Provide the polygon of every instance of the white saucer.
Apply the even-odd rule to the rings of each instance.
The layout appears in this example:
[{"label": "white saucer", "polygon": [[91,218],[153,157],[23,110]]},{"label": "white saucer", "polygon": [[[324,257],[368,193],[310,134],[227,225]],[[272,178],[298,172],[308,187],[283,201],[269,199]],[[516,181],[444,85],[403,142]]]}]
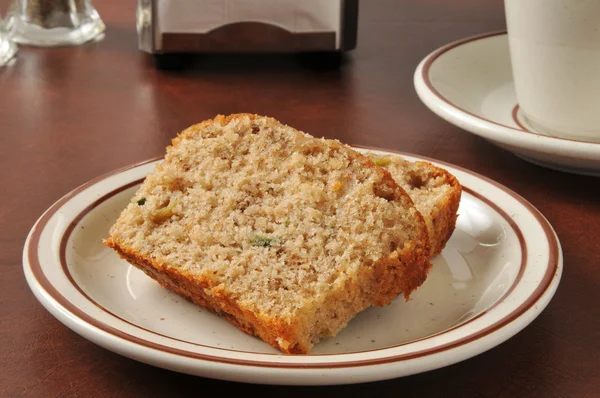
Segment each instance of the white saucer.
[{"label": "white saucer", "polygon": [[419,65],[415,73],[414,82],[417,93],[422,101],[435,113],[452,124],[480,136],[526,160],[545,167],[580,174],[600,176],[600,143],[587,142],[555,137],[540,132],[531,127],[520,114],[514,89],[507,36],[505,32],[496,32],[466,38],[449,44],[428,55]]},{"label": "white saucer", "polygon": [[[458,178],[463,188],[456,229],[442,253],[434,259],[430,276],[407,303],[401,296],[388,306],[368,309],[360,314],[336,337],[319,342],[311,355],[284,355],[260,340],[245,334],[221,318],[160,287],[156,282],[128,264],[101,243],[120,212],[127,204],[145,176],[155,168],[156,160],[117,170],[88,182],[60,199],[42,215],[30,232],[24,248],[23,263],[26,279],[35,296],[57,319],[82,336],[103,347],[133,359],[167,369],[212,378],[266,384],[347,384],[394,378],[435,369],[464,360],[498,345],[523,329],[543,311],[557,289],[562,271],[562,253],[559,242],[550,224],[530,203],[501,185],[467,170],[429,159],[401,154],[409,160],[427,160],[447,169]],[[381,154],[389,152],[370,150]]]}]

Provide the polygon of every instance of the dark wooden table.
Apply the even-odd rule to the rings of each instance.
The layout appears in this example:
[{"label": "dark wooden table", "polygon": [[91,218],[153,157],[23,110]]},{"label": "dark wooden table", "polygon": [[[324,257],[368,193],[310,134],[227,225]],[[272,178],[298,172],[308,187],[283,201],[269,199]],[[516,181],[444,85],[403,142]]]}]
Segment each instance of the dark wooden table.
[{"label": "dark wooden table", "polygon": [[[173,392],[205,395],[214,386],[220,393],[302,396],[306,395],[385,396],[600,396],[600,179],[566,174],[534,166],[436,117],[417,99],[412,82],[414,68],[426,54],[447,42],[473,34],[505,28],[502,1],[458,0],[454,1],[368,0],[361,3],[358,46],[339,70],[318,71],[299,64],[295,57],[208,57],[183,74],[155,71],[148,56],[136,50],[135,1],[104,0],[95,2],[108,27],[104,40],[79,47],[47,49],[21,48],[16,63],[0,71],[0,325],[0,397],[129,397],[170,396]],[[30,292],[22,272],[21,256],[24,240],[35,220],[59,197],[79,185],[110,170],[162,154],[171,137],[188,125],[216,115],[247,111],[271,116],[314,135],[341,139],[348,143],[397,149],[443,160],[479,172],[518,192],[540,210],[554,226],[563,246],[565,265],[562,283],[548,307],[530,326],[500,346],[467,361],[435,371],[409,377],[362,385],[312,388],[245,385],[193,377],[145,365],[109,352],[76,335],[45,311]],[[0,0],[0,10],[6,11],[7,0]]]}]

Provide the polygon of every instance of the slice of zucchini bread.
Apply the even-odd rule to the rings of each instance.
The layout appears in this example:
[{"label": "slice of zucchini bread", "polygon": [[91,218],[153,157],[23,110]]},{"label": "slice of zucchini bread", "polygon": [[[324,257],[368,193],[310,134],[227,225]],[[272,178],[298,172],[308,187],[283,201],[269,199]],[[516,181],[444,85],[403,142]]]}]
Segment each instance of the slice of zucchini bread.
[{"label": "slice of zucchini bread", "polygon": [[386,305],[401,293],[406,297],[427,278],[430,253],[426,224],[410,198],[386,171],[364,156],[333,140],[318,139],[266,117],[245,114],[218,117],[190,127],[178,135],[167,149],[166,157],[147,178],[112,227],[104,243],[165,287],[222,316],[245,332],[255,335],[283,352],[296,354],[309,353],[313,345],[321,339],[337,334],[359,312],[373,305]]},{"label": "slice of zucchini bread", "polygon": [[374,163],[387,169],[395,180],[410,196],[419,212],[423,215],[428,231],[430,241],[431,257],[439,255],[454,231],[458,214],[458,210],[462,193],[462,188],[457,178],[447,171],[428,162],[420,161],[412,162],[404,159],[399,155],[389,155],[381,156],[369,154]]}]

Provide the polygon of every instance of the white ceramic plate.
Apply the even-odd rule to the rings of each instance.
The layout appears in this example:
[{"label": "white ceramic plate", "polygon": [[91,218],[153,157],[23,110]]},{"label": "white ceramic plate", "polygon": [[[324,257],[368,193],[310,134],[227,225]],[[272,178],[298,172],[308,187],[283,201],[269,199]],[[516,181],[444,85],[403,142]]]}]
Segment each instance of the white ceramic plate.
[{"label": "white ceramic plate", "polygon": [[[550,225],[534,207],[516,194],[494,182],[467,170],[435,162],[455,174],[464,187],[456,229],[442,254],[436,258],[429,277],[407,303],[401,297],[385,308],[371,308],[358,315],[340,335],[317,344],[312,355],[300,356],[283,355],[258,339],[245,334],[222,319],[169,292],[102,245],[101,241],[142,180],[156,166],[154,160],[115,171],[87,183],[63,197],[42,215],[30,232],[24,248],[24,271],[30,287],[41,303],[61,322],[84,337],[114,352],[156,366],[205,377],[266,384],[335,384],[365,382],[393,378],[438,368],[472,357],[508,339],[531,322],[547,305],[557,288],[562,270],[562,255],[559,243]],[[411,160],[423,158],[403,155]]]},{"label": "white ceramic plate", "polygon": [[550,136],[534,129],[521,115],[517,102],[513,81],[507,35],[503,31],[471,37],[451,43],[431,53],[419,64],[414,77],[415,88],[422,101],[437,115],[461,128],[480,136],[520,157],[539,165],[563,171],[600,176],[600,143],[580,141]]}]

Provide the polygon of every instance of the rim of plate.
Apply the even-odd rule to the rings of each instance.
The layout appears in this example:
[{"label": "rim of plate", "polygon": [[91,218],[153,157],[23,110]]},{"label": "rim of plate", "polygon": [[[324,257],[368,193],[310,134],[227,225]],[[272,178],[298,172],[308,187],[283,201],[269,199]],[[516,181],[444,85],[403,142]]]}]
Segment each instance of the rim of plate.
[{"label": "rim of plate", "polygon": [[[66,313],[92,327],[132,344],[169,354],[212,362],[268,368],[293,368],[297,369],[342,368],[384,364],[409,360],[439,353],[471,343],[488,335],[508,325],[519,318],[539,301],[562,272],[562,256],[559,242],[550,224],[536,208],[519,195],[493,180],[461,167],[419,155],[410,154],[399,151],[354,145],[358,149],[393,153],[435,163],[456,169],[491,184],[500,189],[516,200],[536,219],[543,231],[548,245],[548,261],[543,276],[531,294],[509,313],[496,322],[454,341],[408,353],[345,361],[303,362],[285,362],[274,360],[258,360],[219,356],[180,349],[141,338],[127,333],[93,317],[62,295],[52,284],[45,275],[40,261],[38,249],[42,232],[54,214],[80,193],[106,179],[138,167],[161,160],[162,156],[114,170],[89,181],[70,192],[53,204],[38,220],[30,231],[24,249],[24,267],[29,267],[37,287],[45,292],[48,297]],[[218,352],[225,352],[282,358],[282,354],[259,353],[213,347],[178,339],[152,331],[119,317],[88,296],[73,279],[66,263],[65,251],[70,235],[83,217],[97,206],[118,193],[139,184],[144,179],[137,179],[122,183],[87,206],[71,219],[68,226],[58,240],[60,248],[60,267],[69,281],[83,298],[110,316],[146,332],[175,341],[209,349]],[[322,358],[355,356],[362,353],[383,352],[399,347],[434,338],[463,327],[487,314],[506,299],[520,282],[527,265],[527,244],[519,227],[504,210],[487,198],[471,189],[463,186],[464,190],[489,206],[502,217],[515,232],[521,248],[521,262],[517,276],[505,293],[492,305],[472,318],[452,327],[428,336],[397,345],[377,349],[337,354],[316,354],[305,356],[284,356],[284,358]],[[543,310],[544,304],[533,318]]]},{"label": "rim of plate", "polygon": [[502,30],[474,35],[448,43],[427,55],[419,64],[415,72],[414,81],[417,93],[421,99],[432,111],[448,121],[459,121],[459,118],[468,119],[478,135],[508,144],[519,146],[528,145],[533,149],[539,150],[540,141],[549,146],[556,149],[575,151],[588,154],[595,158],[600,157],[600,142],[586,141],[550,136],[526,129],[506,125],[480,116],[458,106],[437,89],[431,78],[430,71],[435,62],[443,55],[456,48],[475,41],[484,40],[499,36],[507,36],[507,30]]}]

